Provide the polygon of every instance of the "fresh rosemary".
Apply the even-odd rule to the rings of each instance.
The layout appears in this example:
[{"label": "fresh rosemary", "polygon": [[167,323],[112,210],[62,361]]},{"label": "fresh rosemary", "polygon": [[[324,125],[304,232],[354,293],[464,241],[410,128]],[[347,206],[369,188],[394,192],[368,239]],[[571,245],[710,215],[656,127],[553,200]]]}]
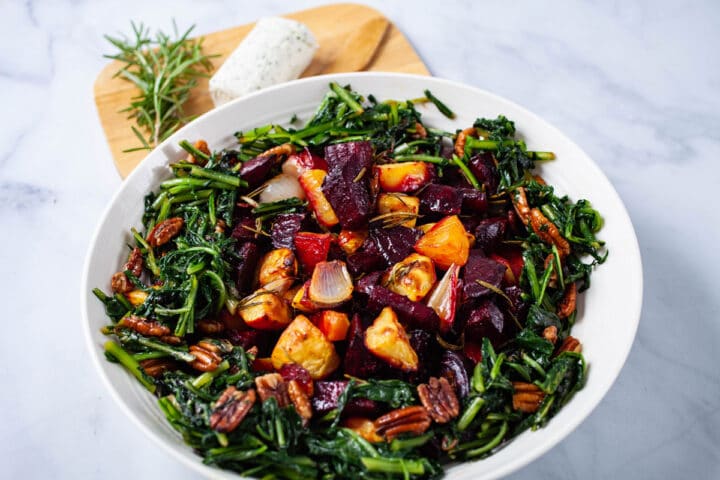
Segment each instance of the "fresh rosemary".
[{"label": "fresh rosemary", "polygon": [[210,59],[216,56],[203,54],[202,39],[189,39],[194,25],[181,34],[173,21],[173,36],[157,31],[153,37],[150,30],[143,25],[132,22],[132,35],[118,37],[104,36],[119,52],[104,57],[116,60],[124,64],[115,75],[133,83],[139,90],[129,106],[121,111],[129,114],[128,119],[135,119],[136,125],[130,127],[142,145],[125,151],[151,150],[189,120],[184,111],[184,105],[188,99],[191,91],[197,84],[198,78],[207,77],[212,67]]}]

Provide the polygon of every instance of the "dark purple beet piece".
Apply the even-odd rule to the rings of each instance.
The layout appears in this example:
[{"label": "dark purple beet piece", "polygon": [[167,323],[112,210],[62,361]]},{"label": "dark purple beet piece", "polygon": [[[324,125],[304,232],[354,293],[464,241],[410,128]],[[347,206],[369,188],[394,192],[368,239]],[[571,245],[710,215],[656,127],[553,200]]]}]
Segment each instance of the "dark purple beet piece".
[{"label": "dark purple beet piece", "polygon": [[243,347],[246,350],[254,346],[258,347],[259,355],[268,355],[272,337],[271,332],[252,329],[245,330],[233,329],[227,329],[224,334],[229,341],[234,345]]},{"label": "dark purple beet piece", "polygon": [[352,318],[348,334],[349,342],[345,353],[344,362],[345,373],[358,378],[368,378],[377,374],[384,366],[379,359],[367,350],[364,341],[365,333],[365,329],[359,315],[355,314]]},{"label": "dark purple beet piece", "polygon": [[349,271],[354,277],[364,273],[368,273],[377,270],[387,268],[387,263],[381,252],[375,239],[369,236],[355,253],[347,257],[347,264]]},{"label": "dark purple beet piece", "polygon": [[463,198],[459,190],[449,185],[435,184],[430,184],[425,187],[420,194],[420,211],[424,214],[430,214],[453,215],[460,214],[463,202]]},{"label": "dark purple beet piece", "polygon": [[267,178],[271,170],[276,164],[280,158],[278,155],[260,155],[251,159],[244,163],[240,170],[240,176],[243,180],[247,181],[250,188],[254,188],[262,184]]},{"label": "dark purple beet piece", "polygon": [[480,183],[484,184],[486,188],[486,191],[495,194],[499,183],[499,176],[491,153],[487,152],[483,152],[475,155],[470,159],[469,166],[470,169]]},{"label": "dark purple beet piece", "polygon": [[[369,185],[370,174],[373,162],[373,150],[370,142],[346,142],[325,147],[325,158],[328,164],[328,173],[323,184],[323,192],[338,218],[342,227],[350,229],[362,227],[366,225],[373,210],[374,200]],[[361,175],[364,169],[365,174]]]},{"label": "dark purple beet piece", "polygon": [[493,217],[491,218],[483,219],[475,229],[474,234],[476,238],[476,246],[479,247],[488,252],[493,250],[499,245],[500,241],[504,238],[507,227],[507,220],[502,217]]},{"label": "dark purple beet piece", "polygon": [[483,213],[487,210],[488,206],[487,196],[485,192],[472,188],[462,188],[458,189],[462,197],[462,208],[464,212],[474,214]]},{"label": "dark purple beet piece", "polygon": [[386,266],[390,266],[402,260],[414,252],[414,245],[423,233],[404,226],[397,226],[390,228],[377,228],[370,231],[370,237],[373,238],[381,254],[387,263]]},{"label": "dark purple beet piece", "polygon": [[252,217],[245,217],[238,220],[233,229],[231,236],[239,241],[253,240],[256,234],[252,231],[256,229],[255,221]]},{"label": "dark purple beet piece", "polygon": [[307,369],[296,363],[289,363],[283,365],[278,372],[282,376],[285,381],[289,381],[296,380],[306,393],[310,394],[313,390],[313,381]]},{"label": "dark purple beet piece", "polygon": [[[339,398],[346,388],[349,382],[342,380],[334,381],[319,381],[314,383],[314,394],[311,401],[313,409],[317,414],[324,414],[338,407]],[[355,398],[348,401],[342,414],[365,416],[377,414],[380,410],[380,406],[377,402],[363,398]]]},{"label": "dark purple beet piece", "polygon": [[488,294],[491,290],[475,281],[480,280],[499,288],[506,270],[506,266],[482,255],[479,250],[473,250],[470,254],[468,261],[464,268],[464,276],[463,274],[464,285],[463,290],[467,298],[476,298]]},{"label": "dark purple beet piece", "polygon": [[435,312],[429,307],[423,303],[411,301],[406,297],[391,291],[386,288],[379,285],[376,285],[371,287],[368,293],[367,309],[373,312],[378,312],[387,306],[391,306],[397,315],[400,321],[411,328],[421,329],[433,332],[437,331],[439,327],[439,318]]},{"label": "dark purple beet piece", "polygon": [[407,373],[403,375],[405,380],[410,383],[415,384],[426,381],[430,375],[431,371],[438,362],[437,355],[437,345],[434,335],[425,330],[413,330],[408,333],[409,341],[411,346],[418,356],[419,362],[418,371]]},{"label": "dark purple beet piece", "polygon": [[482,342],[482,338],[486,337],[492,342],[493,346],[497,346],[506,340],[513,327],[497,305],[490,299],[483,300],[470,314],[465,329],[467,339],[478,344]]},{"label": "dark purple beet piece", "polygon": [[523,292],[521,288],[515,285],[504,288],[504,292],[510,300],[510,304],[507,308],[509,312],[513,314],[517,318],[520,323],[524,323],[527,316],[528,310],[530,305],[529,302],[523,300],[522,295]]},{"label": "dark purple beet piece", "polygon": [[272,225],[271,230],[271,237],[273,248],[284,248],[295,249],[294,240],[297,233],[302,229],[304,221],[306,217],[306,213],[295,213],[291,214],[282,214],[277,216]]},{"label": "dark purple beet piece", "polygon": [[440,363],[440,368],[439,375],[446,378],[460,398],[466,397],[470,391],[470,383],[464,360],[460,355],[447,349],[443,354]]},{"label": "dark purple beet piece", "polygon": [[238,291],[242,294],[249,292],[253,282],[255,269],[260,258],[260,248],[253,242],[246,242],[239,246],[238,251],[239,262],[236,267],[235,273],[236,275],[235,280]]}]

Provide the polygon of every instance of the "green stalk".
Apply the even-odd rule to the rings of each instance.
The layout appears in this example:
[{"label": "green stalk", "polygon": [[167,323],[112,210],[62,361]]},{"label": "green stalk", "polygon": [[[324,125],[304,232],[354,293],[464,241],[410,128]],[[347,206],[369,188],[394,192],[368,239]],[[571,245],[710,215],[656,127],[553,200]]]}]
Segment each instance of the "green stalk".
[{"label": "green stalk", "polygon": [[192,144],[186,140],[182,140],[179,142],[179,146],[195,157],[204,159],[206,161],[210,160],[210,156],[199,150]]},{"label": "green stalk", "polygon": [[463,175],[468,181],[475,189],[480,190],[481,186],[479,182],[475,176],[469,168],[465,162],[456,155],[453,155],[452,158],[455,165],[459,167]]},{"label": "green stalk", "polygon": [[160,270],[156,262],[153,250],[147,242],[138,232],[135,228],[131,229],[132,234],[135,239],[146,251],[146,260],[147,266],[156,277],[160,275]]},{"label": "green stalk", "polygon": [[216,369],[210,372],[205,372],[194,379],[190,382],[192,386],[199,389],[209,384],[220,374],[230,368],[230,364],[227,360],[223,360]]},{"label": "green stalk", "polygon": [[330,87],[337,96],[351,109],[357,114],[361,114],[364,112],[364,108],[356,101],[352,97],[348,91],[334,82],[330,82]]},{"label": "green stalk", "polygon": [[545,295],[546,289],[549,283],[551,275],[554,270],[555,266],[555,262],[550,262],[541,279],[539,295],[536,300],[536,305],[540,305],[542,302]]},{"label": "green stalk", "polygon": [[221,277],[215,272],[211,270],[208,270],[203,273],[203,276],[208,276],[214,284],[218,292],[218,295],[216,303],[216,309],[215,314],[219,313],[224,306],[226,302],[227,296],[227,291],[224,283]]},{"label": "green stalk", "polygon": [[361,461],[364,467],[370,472],[374,472],[396,474],[408,473],[412,475],[423,475],[425,472],[424,462],[417,460],[411,460],[399,458],[381,458],[361,457]]},{"label": "green stalk", "polygon": [[184,337],[186,333],[194,333],[194,305],[198,287],[198,281],[196,275],[191,275],[190,280],[190,289],[184,305],[187,310],[181,316],[176,326],[174,334],[179,337]]},{"label": "green stalk", "polygon": [[470,458],[474,457],[479,456],[490,451],[494,448],[499,445],[502,440],[507,432],[508,428],[508,423],[505,421],[498,432],[492,440],[482,447],[466,452],[466,457]]},{"label": "green stalk", "polygon": [[448,118],[453,119],[456,117],[455,113],[451,110],[442,102],[437,98],[428,90],[426,89],[424,93],[427,99],[432,102],[441,113]]},{"label": "green stalk", "polygon": [[538,282],[537,276],[533,259],[529,252],[526,251],[522,254],[524,262],[524,270],[526,274],[528,281],[530,285],[533,296],[536,300],[540,297],[540,286]]},{"label": "green stalk", "polygon": [[412,154],[410,155],[404,155],[396,156],[393,158],[395,162],[407,162],[418,161],[437,164],[443,166],[448,165],[448,160],[443,157],[423,154]]},{"label": "green stalk", "polygon": [[482,372],[483,364],[482,362],[478,362],[475,367],[473,373],[472,383],[473,387],[477,392],[481,393],[485,393],[485,387],[484,380]]},{"label": "green stalk", "polygon": [[132,375],[136,377],[145,388],[153,394],[157,388],[150,378],[143,371],[138,362],[119,345],[112,341],[107,341],[104,345],[106,354],[110,354],[114,358],[129,371]]},{"label": "green stalk", "polygon": [[460,418],[457,423],[457,427],[460,432],[466,430],[475,418],[485,402],[485,401],[482,397],[476,396],[470,402]]},{"label": "green stalk", "polygon": [[403,450],[408,450],[424,445],[428,441],[433,438],[434,434],[435,433],[431,432],[420,436],[411,438],[403,439],[393,439],[390,445],[390,449],[395,452]]}]

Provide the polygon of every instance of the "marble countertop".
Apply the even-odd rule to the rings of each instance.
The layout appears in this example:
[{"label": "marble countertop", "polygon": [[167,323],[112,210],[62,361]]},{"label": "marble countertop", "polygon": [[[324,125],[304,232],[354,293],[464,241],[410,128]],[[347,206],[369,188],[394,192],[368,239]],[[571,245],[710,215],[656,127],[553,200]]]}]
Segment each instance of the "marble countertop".
[{"label": "marble countertop", "polygon": [[[714,1],[515,2],[435,1],[399,2],[373,0],[368,2],[389,16],[409,38],[434,75],[470,83],[514,100],[549,120],[581,145],[607,174],[625,202],[634,223],[643,256],[645,291],[642,319],[634,346],[620,377],[603,402],[577,430],[547,454],[515,474],[511,478],[720,478],[720,375],[716,355],[720,338],[720,295],[717,288],[719,221],[714,193],[720,180],[720,28],[720,5]],[[169,29],[171,14],[183,25],[195,22],[200,34],[244,23],[259,17],[317,5],[314,1],[279,2],[190,1],[157,2],[122,0],[105,2],[5,0],[0,17],[0,95],[4,114],[0,124],[0,266],[0,291],[5,304],[0,339],[0,448],[5,478],[196,478],[193,474],[148,439],[119,411],[91,365],[82,334],[78,299],[81,270],[90,237],[108,200],[121,183],[103,136],[92,99],[92,85],[109,48],[101,35],[128,30],[130,19]]]}]

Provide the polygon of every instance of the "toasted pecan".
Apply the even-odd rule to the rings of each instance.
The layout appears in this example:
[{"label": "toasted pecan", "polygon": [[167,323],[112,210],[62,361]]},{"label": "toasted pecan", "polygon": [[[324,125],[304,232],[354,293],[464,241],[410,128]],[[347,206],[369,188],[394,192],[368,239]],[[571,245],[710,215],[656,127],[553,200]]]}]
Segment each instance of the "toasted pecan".
[{"label": "toasted pecan", "polygon": [[148,235],[147,238],[148,243],[153,247],[161,246],[167,243],[181,231],[184,225],[184,220],[180,217],[174,217],[165,220],[155,225]]},{"label": "toasted pecan", "polygon": [[545,397],[545,393],[538,387],[532,383],[522,382],[512,382],[515,392],[512,399],[513,403],[513,409],[521,411],[525,413],[534,413],[539,407]]},{"label": "toasted pecan", "polygon": [[394,410],[376,419],[374,423],[377,433],[383,436],[389,441],[403,433],[410,433],[414,435],[420,435],[428,429],[431,423],[431,417],[425,407],[417,405]]},{"label": "toasted pecan", "polygon": [[433,420],[437,423],[446,423],[458,416],[460,411],[460,406],[456,395],[451,385],[445,377],[437,378],[432,376],[427,384],[422,384],[417,387],[418,396]]},{"label": "toasted pecan", "polygon": [[210,418],[210,427],[214,430],[223,433],[229,433],[236,429],[251,409],[256,400],[256,395],[253,389],[246,391],[237,390],[235,386],[229,386],[223,392],[219,398],[215,403]]}]

